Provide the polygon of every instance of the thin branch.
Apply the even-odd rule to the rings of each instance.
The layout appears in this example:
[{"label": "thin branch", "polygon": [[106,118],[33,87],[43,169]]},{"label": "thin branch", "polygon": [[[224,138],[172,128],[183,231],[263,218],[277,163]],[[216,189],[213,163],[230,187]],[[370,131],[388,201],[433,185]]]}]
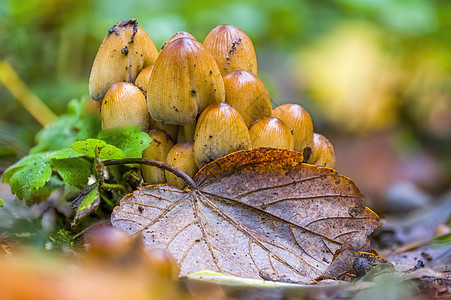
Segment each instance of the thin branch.
[{"label": "thin branch", "polygon": [[179,177],[184,180],[187,185],[191,190],[195,190],[197,188],[197,184],[193,180],[192,178],[182,171],[170,165],[160,161],[149,159],[130,158],[126,159],[116,159],[104,161],[103,162],[105,166],[124,164],[143,164],[160,168],[168,171]]},{"label": "thin branch", "polygon": [[31,91],[28,87],[20,78],[8,62],[4,61],[0,61],[0,80],[10,92],[18,102],[20,102],[25,108],[41,125],[45,126],[49,123],[53,121],[57,118],[55,114],[51,111],[39,97]]}]

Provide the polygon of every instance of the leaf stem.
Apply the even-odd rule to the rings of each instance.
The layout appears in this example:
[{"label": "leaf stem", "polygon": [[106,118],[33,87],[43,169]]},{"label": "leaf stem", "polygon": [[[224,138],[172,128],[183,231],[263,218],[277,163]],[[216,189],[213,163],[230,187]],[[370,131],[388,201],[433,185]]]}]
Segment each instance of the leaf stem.
[{"label": "leaf stem", "polygon": [[143,164],[157,167],[168,171],[179,177],[184,180],[188,187],[192,190],[196,189],[197,185],[192,178],[182,171],[166,163],[160,161],[149,159],[129,158],[127,159],[116,159],[104,161],[103,162],[105,166],[115,165],[122,164]]},{"label": "leaf stem", "polygon": [[116,189],[120,190],[125,191],[125,187],[123,185],[119,184],[109,183],[103,182],[101,187],[106,190],[111,191],[112,189]]},{"label": "leaf stem", "polygon": [[100,194],[100,196],[104,202],[108,204],[111,208],[114,208],[116,205],[112,202],[105,196],[102,194]]}]

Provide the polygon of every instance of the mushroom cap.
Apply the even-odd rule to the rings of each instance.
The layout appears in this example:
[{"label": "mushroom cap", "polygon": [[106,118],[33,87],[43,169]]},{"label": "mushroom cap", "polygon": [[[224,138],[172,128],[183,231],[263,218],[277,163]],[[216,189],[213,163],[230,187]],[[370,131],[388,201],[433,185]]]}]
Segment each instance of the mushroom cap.
[{"label": "mushroom cap", "polygon": [[155,64],[147,91],[148,107],[150,114],[155,120],[170,124],[181,125],[186,125],[194,123],[198,115],[210,104],[225,101],[224,85],[220,71],[214,59],[200,43],[190,38],[183,37],[175,40],[167,45],[161,52]]},{"label": "mushroom cap", "polygon": [[[192,179],[198,170],[198,168],[194,160],[194,146],[192,142],[182,142],[174,145],[169,152],[166,159],[166,163],[171,165],[176,168],[182,171],[189,176],[190,176]],[[168,171],[165,171],[166,180],[168,184],[176,187],[182,189],[187,185],[183,180],[172,173]]]},{"label": "mushroom cap", "polygon": [[251,40],[242,30],[233,25],[227,25],[223,24],[216,27],[210,31],[203,42],[204,46],[208,49],[215,59],[220,69],[223,76],[236,70],[245,70],[250,72],[257,76],[258,74],[257,60],[255,50]]},{"label": "mushroom cap", "polygon": [[288,126],[283,123],[280,119],[273,117],[269,117],[256,121],[249,129],[249,133],[252,145],[252,148],[265,147],[283,148],[286,149],[293,150],[294,146],[294,140],[293,135]]},{"label": "mushroom cap", "polygon": [[313,145],[312,154],[309,160],[309,163],[313,164],[327,167],[334,168],[335,162],[335,155],[333,146],[331,142],[327,138],[320,134],[314,132],[314,141]]},{"label": "mushroom cap", "polygon": [[100,113],[101,117],[102,129],[108,129],[124,125],[136,125],[140,126],[142,130],[146,130],[149,125],[149,117],[146,100],[142,92],[137,87],[132,84],[124,82],[119,82],[112,85],[105,95],[104,99],[102,101],[101,111]]},{"label": "mushroom cap", "polygon": [[212,161],[233,152],[241,150],[247,150],[251,148],[251,143],[247,127],[239,113],[232,107],[226,103],[216,103],[210,105],[203,111],[198,120],[195,132],[194,145],[194,156],[196,164],[200,168]]},{"label": "mushroom cap", "polygon": [[250,127],[255,121],[263,118],[272,116],[272,106],[269,94],[263,82],[256,76],[250,72],[243,70],[239,70],[232,72],[223,77],[226,94],[226,102],[237,110],[243,118],[247,126]]},{"label": "mushroom cap", "polygon": [[112,84],[119,82],[126,82],[133,83],[141,70],[149,65],[153,65],[158,55],[158,52],[153,42],[144,30],[137,25],[136,18],[119,22],[109,29],[108,35],[104,39],[95,57],[89,80],[89,89],[90,97],[97,101],[102,100],[105,94]]},{"label": "mushroom cap", "polygon": [[137,76],[134,82],[135,86],[137,86],[143,92],[146,97],[147,94],[147,89],[150,79],[154,65],[150,65],[141,70]]},{"label": "mushroom cap", "polygon": [[179,31],[169,38],[161,48],[160,51],[165,48],[168,44],[180,38],[190,38],[194,40],[196,40],[196,39],[191,33],[184,31]]},{"label": "mushroom cap", "polygon": [[[152,139],[150,144],[143,152],[142,158],[148,159],[152,159],[157,160],[162,162],[166,162],[167,155],[174,144],[169,134],[164,131],[156,129],[152,129],[147,132]],[[163,183],[166,181],[165,174],[164,170],[153,166],[141,165],[141,170],[142,176],[145,182],[151,184]]]},{"label": "mushroom cap", "polygon": [[294,142],[294,150],[299,152],[303,152],[306,147],[312,149],[313,145],[313,125],[312,120],[310,116],[306,110],[301,106],[297,104],[284,104],[273,109],[273,116],[278,118],[284,122],[293,132]]}]

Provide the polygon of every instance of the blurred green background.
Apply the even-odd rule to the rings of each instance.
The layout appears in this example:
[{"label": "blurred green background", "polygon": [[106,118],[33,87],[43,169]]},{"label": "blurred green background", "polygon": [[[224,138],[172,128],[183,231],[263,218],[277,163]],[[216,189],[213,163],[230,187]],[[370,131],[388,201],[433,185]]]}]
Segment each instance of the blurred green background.
[{"label": "blurred green background", "polygon": [[[110,27],[122,19],[136,18],[159,49],[169,37],[181,30],[190,31],[200,42],[217,24],[233,24],[242,29],[254,43],[258,57],[259,75],[269,90],[274,106],[284,103],[300,103],[312,114],[315,131],[326,135],[334,144],[337,157],[336,170],[353,179],[376,207],[384,208],[383,198],[387,190],[397,182],[406,182],[430,194],[440,194],[450,190],[451,183],[451,0],[325,0],[311,1],[289,0],[268,1],[142,0],[115,1],[109,0],[92,1],[84,0],[0,0],[0,59],[8,62],[30,88],[58,115],[64,113],[69,99],[87,96],[89,72],[97,50]],[[13,97],[0,82],[0,165],[3,169],[28,153],[41,126]]]}]

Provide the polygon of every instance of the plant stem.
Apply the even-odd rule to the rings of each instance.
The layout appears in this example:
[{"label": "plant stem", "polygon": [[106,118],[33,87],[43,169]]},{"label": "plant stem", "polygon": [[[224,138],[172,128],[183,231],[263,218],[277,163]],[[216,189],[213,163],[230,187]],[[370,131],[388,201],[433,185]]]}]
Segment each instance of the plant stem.
[{"label": "plant stem", "polygon": [[21,79],[8,62],[4,61],[0,61],[0,80],[11,93],[17,101],[21,103],[25,108],[41,125],[45,126],[49,123],[56,119],[56,115],[47,107],[37,95],[33,93]]},{"label": "plant stem", "polygon": [[111,208],[115,208],[113,207],[117,206],[106,197],[104,195],[100,194],[100,196],[104,202],[108,204]]},{"label": "plant stem", "polygon": [[149,159],[138,159],[131,158],[127,159],[118,159],[103,161],[104,165],[106,166],[122,164],[143,164],[157,167],[166,170],[183,179],[187,185],[191,190],[196,189],[197,186],[193,179],[182,171],[170,165],[160,161]]},{"label": "plant stem", "polygon": [[120,184],[116,184],[103,182],[101,187],[107,190],[111,191],[113,189],[118,189],[124,191],[125,191],[125,190],[124,186]]}]

